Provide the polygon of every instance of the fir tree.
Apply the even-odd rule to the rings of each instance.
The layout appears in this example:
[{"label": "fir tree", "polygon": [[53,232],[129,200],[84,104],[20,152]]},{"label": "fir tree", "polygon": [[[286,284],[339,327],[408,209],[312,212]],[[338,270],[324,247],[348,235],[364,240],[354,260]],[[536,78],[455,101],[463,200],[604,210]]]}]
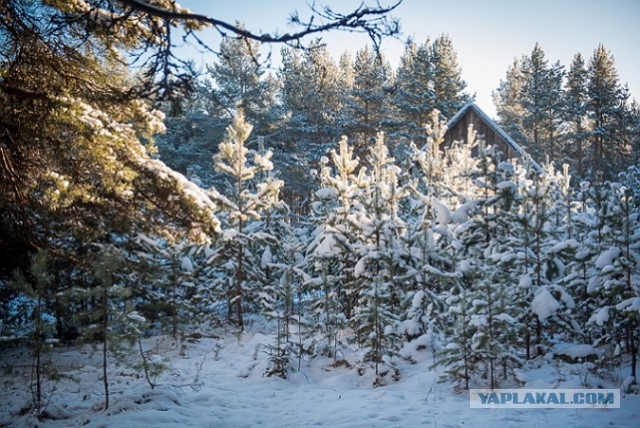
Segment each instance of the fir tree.
[{"label": "fir tree", "polygon": [[589,62],[587,91],[588,95],[587,109],[589,117],[593,124],[591,134],[590,176],[594,177],[600,173],[606,178],[613,178],[616,164],[620,158],[627,154],[626,149],[621,143],[620,134],[620,124],[624,103],[622,91],[613,57],[603,45],[599,45]]},{"label": "fir tree", "polygon": [[144,332],[147,322],[136,310],[131,299],[133,289],[132,285],[135,281],[135,275],[131,275],[126,266],[127,258],[125,253],[113,244],[93,243],[95,250],[93,255],[95,259],[92,269],[92,287],[85,290],[78,290],[78,294],[91,303],[89,311],[82,315],[88,318],[87,326],[84,330],[84,337],[90,341],[99,343],[102,363],[102,379],[105,396],[104,409],[108,410],[110,403],[109,364],[109,357],[113,355],[119,362],[131,352],[133,344],[137,342]]},{"label": "fir tree", "polygon": [[310,275],[305,284],[305,293],[308,297],[307,302],[315,328],[311,329],[317,353],[332,357],[336,363],[340,358],[342,344],[341,333],[346,326],[347,320],[352,318],[358,297],[358,290],[354,275],[354,268],[358,259],[357,246],[359,239],[357,235],[358,226],[354,213],[357,195],[361,192],[366,183],[363,169],[357,170],[360,162],[354,154],[353,148],[349,147],[346,137],[342,137],[338,151],[331,150],[331,159],[323,157],[320,175],[320,186],[311,205],[310,227],[311,231],[310,241],[307,245],[305,261],[306,271]]},{"label": "fir tree", "polygon": [[[618,354],[617,347],[622,347],[633,357],[631,376],[635,376],[635,367],[637,355],[637,343],[635,337],[637,329],[637,318],[633,308],[638,294],[632,277],[637,274],[639,257],[636,249],[638,245],[638,234],[633,232],[638,224],[638,209],[633,188],[624,186],[619,183],[604,183],[602,193],[603,197],[599,204],[598,216],[601,220],[597,223],[600,240],[599,250],[591,261],[593,268],[593,276],[589,279],[588,292],[595,297],[596,301],[587,324],[591,326],[595,344],[605,349],[610,362]],[[637,183],[633,168],[627,177],[633,184]]]},{"label": "fir tree", "polygon": [[457,54],[454,49],[452,39],[447,35],[443,35],[434,40],[430,48],[434,71],[434,90],[436,97],[434,107],[446,118],[450,119],[467,103],[471,100],[471,96],[464,92],[467,85],[462,78],[462,71],[458,63]]},{"label": "fir tree", "polygon": [[275,375],[286,378],[293,357],[297,356],[299,363],[305,351],[302,340],[303,329],[307,329],[299,305],[301,293],[300,287],[301,281],[306,275],[301,268],[302,262],[302,242],[286,219],[287,210],[284,204],[274,206],[265,212],[265,222],[264,233],[270,235],[263,250],[260,265],[262,271],[261,280],[261,310],[267,320],[275,321],[276,326],[275,343],[267,346],[271,365],[267,372],[268,376]]},{"label": "fir tree", "polygon": [[357,152],[363,152],[367,145],[367,138],[372,132],[383,131],[382,127],[389,121],[390,113],[390,108],[388,96],[388,89],[391,79],[391,67],[380,54],[373,53],[368,47],[357,52],[355,59],[353,88],[351,94],[351,104],[347,106],[350,116],[353,121],[350,131]]},{"label": "fir tree", "polygon": [[[266,75],[261,55],[259,42],[253,39],[235,38],[223,38],[220,44],[218,60],[211,66],[206,67],[208,74],[212,79],[214,84],[208,95],[214,103],[218,104],[226,113],[227,118],[234,116],[237,109],[241,109],[249,122],[254,124],[254,132],[264,135],[269,128],[273,126],[276,118],[274,114],[276,87],[274,79]],[[238,28],[245,29],[243,24],[236,22]]]},{"label": "fir tree", "polygon": [[563,98],[562,89],[563,69],[559,62],[550,67],[545,57],[544,52],[537,43],[530,56],[522,58],[522,72],[525,80],[519,95],[521,104],[524,110],[523,124],[528,140],[525,146],[534,158],[544,160],[544,156],[549,156],[550,160],[555,160],[558,146],[557,142],[559,131],[559,125],[561,106],[560,102]]},{"label": "fir tree", "polygon": [[24,296],[21,300],[23,305],[18,305],[17,317],[33,320],[26,326],[33,343],[33,368],[31,389],[33,398],[33,404],[38,413],[41,413],[44,398],[43,383],[44,370],[43,355],[47,346],[47,337],[52,337],[54,330],[47,316],[47,303],[51,298],[51,285],[54,279],[48,267],[48,257],[46,251],[40,251],[32,257],[28,274],[31,280],[26,275],[19,271],[14,271],[14,277],[10,285]]},{"label": "fir tree", "polygon": [[566,96],[566,100],[564,110],[564,119],[569,129],[566,138],[565,150],[561,151],[566,156],[566,161],[570,162],[578,179],[584,178],[587,166],[587,154],[589,151],[589,142],[588,138],[589,120],[587,116],[587,80],[588,78],[584,60],[581,54],[576,54],[573,59],[567,76],[565,92]]},{"label": "fir tree", "polygon": [[500,124],[507,134],[513,138],[518,144],[525,145],[527,141],[523,122],[525,115],[525,110],[521,102],[521,92],[525,82],[525,76],[522,69],[521,62],[515,59],[513,63],[508,69],[506,73],[505,80],[501,80],[498,89],[492,94]]},{"label": "fir tree", "polygon": [[356,216],[358,220],[361,241],[358,246],[360,259],[354,269],[354,275],[358,285],[358,301],[354,316],[351,320],[357,341],[364,352],[363,363],[372,363],[375,371],[374,386],[382,385],[387,382],[384,378],[388,375],[395,379],[398,375],[393,359],[397,354],[399,339],[397,332],[399,298],[398,293],[399,286],[397,282],[403,270],[402,251],[399,238],[404,228],[404,224],[398,216],[398,201],[402,196],[398,189],[397,176],[397,168],[389,157],[382,133],[378,133],[375,146],[371,148],[369,159],[371,171],[368,177],[368,184],[358,202]]},{"label": "fir tree", "polygon": [[401,63],[397,71],[396,85],[394,92],[394,103],[398,112],[398,124],[399,134],[407,139],[420,145],[424,144],[425,138],[422,127],[429,122],[429,115],[435,107],[436,95],[434,85],[434,72],[430,52],[430,43],[427,39],[422,45],[418,46],[412,42],[408,43],[401,58]]},{"label": "fir tree", "polygon": [[248,158],[249,150],[244,146],[253,128],[244,121],[244,117],[240,111],[227,129],[227,136],[219,146],[219,152],[214,158],[215,168],[228,177],[228,197],[216,192],[211,196],[217,200],[223,212],[220,216],[226,224],[219,244],[208,261],[215,271],[222,274],[216,282],[216,286],[227,299],[228,319],[236,324],[241,332],[244,328],[244,306],[251,302],[255,303],[255,287],[260,267],[258,256],[253,251],[256,241],[262,238],[259,228],[251,226],[259,223],[263,211],[270,207],[275,201],[283,182],[272,177],[267,177],[265,181],[256,183],[254,179],[260,172],[272,170],[273,166],[270,160],[271,152],[267,152],[263,155],[255,152],[251,163]]}]

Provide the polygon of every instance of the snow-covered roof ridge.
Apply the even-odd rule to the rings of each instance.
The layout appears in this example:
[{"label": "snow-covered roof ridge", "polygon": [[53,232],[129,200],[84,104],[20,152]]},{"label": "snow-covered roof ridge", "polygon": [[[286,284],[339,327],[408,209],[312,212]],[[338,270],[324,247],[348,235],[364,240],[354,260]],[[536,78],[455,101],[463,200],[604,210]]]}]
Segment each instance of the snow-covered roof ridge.
[{"label": "snow-covered roof ridge", "polygon": [[473,102],[469,102],[464,106],[446,123],[447,129],[449,129],[454,126],[466,113],[470,109],[474,110],[483,121],[497,134],[516,152],[521,156],[524,161],[529,162],[532,167],[540,174],[544,174],[544,169],[517,143],[494,121],[479,107]]}]

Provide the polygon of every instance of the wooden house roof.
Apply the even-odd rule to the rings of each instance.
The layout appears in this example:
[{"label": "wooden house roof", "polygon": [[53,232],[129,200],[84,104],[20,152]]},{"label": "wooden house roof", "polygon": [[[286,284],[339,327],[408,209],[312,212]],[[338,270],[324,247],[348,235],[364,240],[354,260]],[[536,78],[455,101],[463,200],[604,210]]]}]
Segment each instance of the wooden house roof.
[{"label": "wooden house roof", "polygon": [[450,144],[454,141],[464,141],[467,137],[467,132],[469,125],[473,125],[473,129],[484,138],[487,145],[497,145],[507,159],[520,158],[522,163],[531,166],[538,174],[544,174],[543,168],[519,145],[501,128],[474,103],[470,102],[457,112],[447,123],[447,130],[444,138],[446,144]]}]

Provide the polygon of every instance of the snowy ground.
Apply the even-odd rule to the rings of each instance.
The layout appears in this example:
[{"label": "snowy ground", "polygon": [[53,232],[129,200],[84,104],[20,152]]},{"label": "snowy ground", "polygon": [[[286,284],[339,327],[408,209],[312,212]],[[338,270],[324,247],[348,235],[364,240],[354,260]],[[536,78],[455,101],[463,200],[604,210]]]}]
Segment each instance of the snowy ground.
[{"label": "snowy ground", "polygon": [[[149,338],[144,343],[144,348],[154,354],[163,355],[170,368],[157,379],[158,386],[152,390],[137,370],[113,364],[110,371],[112,396],[110,410],[100,410],[104,399],[102,387],[100,357],[90,348],[59,347],[45,356],[59,372],[58,381],[46,380],[47,419],[38,421],[28,408],[31,398],[29,385],[31,357],[27,351],[14,348],[0,351],[1,374],[0,426],[172,427],[292,427],[315,426],[342,427],[545,427],[551,426],[592,427],[640,427],[640,395],[624,396],[620,409],[598,410],[570,409],[469,409],[468,393],[453,393],[450,383],[437,383],[438,374],[429,368],[432,362],[430,352],[405,350],[417,360],[417,364],[401,363],[401,380],[381,388],[372,388],[370,377],[358,375],[355,369],[329,367],[331,361],[318,359],[303,363],[301,371],[292,373],[288,379],[262,377],[268,361],[265,353],[256,350],[258,344],[268,342],[269,338],[260,333],[245,333],[239,340],[233,335],[220,339],[203,338],[181,349],[168,338]],[[528,380],[526,387],[580,388],[580,370],[540,360],[537,367],[532,367],[523,374]]]}]

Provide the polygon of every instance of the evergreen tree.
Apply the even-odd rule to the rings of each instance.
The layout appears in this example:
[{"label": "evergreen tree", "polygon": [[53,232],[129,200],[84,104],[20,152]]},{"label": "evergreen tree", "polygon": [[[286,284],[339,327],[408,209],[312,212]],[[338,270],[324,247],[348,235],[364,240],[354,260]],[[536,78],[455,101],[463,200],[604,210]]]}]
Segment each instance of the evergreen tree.
[{"label": "evergreen tree", "polygon": [[162,21],[152,23],[148,16],[128,11],[139,18],[119,19],[120,13],[104,14],[103,21],[79,19],[87,14],[85,3],[12,1],[3,3],[0,24],[3,41],[1,52],[2,94],[0,98],[3,156],[1,171],[0,220],[4,276],[25,263],[38,248],[53,249],[49,253],[61,270],[59,280],[79,258],[77,242],[92,241],[106,230],[123,231],[173,227],[208,223],[210,213],[192,204],[193,200],[182,192],[177,176],[159,173],[163,166],[150,157],[154,154],[153,136],[164,129],[162,113],[150,108],[145,87],[158,83],[142,75],[133,80],[123,65],[123,50],[158,46],[155,39],[140,29],[147,24],[156,29],[165,28]]},{"label": "evergreen tree", "polygon": [[621,121],[625,105],[625,101],[612,54],[603,45],[599,45],[589,62],[587,91],[588,95],[587,110],[593,125],[591,133],[590,176],[593,177],[600,172],[605,178],[613,178],[622,160],[629,155],[628,148],[622,144],[621,135]]},{"label": "evergreen tree", "polygon": [[345,82],[341,81],[339,70],[324,45],[318,43],[302,53],[296,49],[282,49],[282,66],[278,73],[280,85],[280,98],[284,115],[281,137],[288,155],[283,163],[283,177],[290,185],[293,192],[305,196],[311,192],[311,183],[307,177],[308,171],[316,166],[318,161],[325,153],[331,141],[336,141],[343,132],[337,126],[345,124],[341,122],[344,88]]},{"label": "evergreen tree", "polygon": [[320,174],[320,186],[311,205],[310,225],[311,235],[307,245],[305,261],[306,271],[310,275],[305,284],[305,293],[310,316],[315,326],[310,332],[315,343],[316,353],[334,358],[334,364],[340,359],[343,342],[342,331],[346,326],[347,321],[353,317],[359,292],[354,275],[354,268],[358,260],[357,245],[359,241],[357,220],[354,216],[354,208],[357,196],[366,184],[363,167],[357,172],[360,161],[349,146],[345,136],[340,142],[338,151],[331,150],[331,159],[323,158]]},{"label": "evergreen tree", "polygon": [[302,339],[303,331],[306,327],[299,304],[301,292],[300,287],[301,279],[307,275],[301,269],[303,261],[301,241],[287,220],[287,207],[282,203],[272,205],[269,209],[265,211],[263,233],[268,236],[260,260],[261,274],[260,283],[261,309],[267,320],[275,321],[276,326],[275,343],[267,345],[271,365],[267,372],[267,376],[276,375],[286,378],[291,362],[291,357],[298,356],[298,362],[305,351]]},{"label": "evergreen tree", "polygon": [[399,374],[395,367],[394,358],[398,353],[400,339],[397,332],[399,301],[398,291],[400,287],[398,280],[404,268],[402,259],[403,251],[400,247],[400,235],[404,228],[404,224],[398,216],[398,201],[402,196],[398,189],[397,170],[384,143],[383,133],[378,133],[376,144],[370,151],[369,160],[371,171],[368,177],[368,184],[358,202],[356,216],[360,234],[359,253],[360,259],[354,268],[354,275],[359,287],[359,294],[355,314],[351,320],[357,341],[364,353],[362,362],[373,364],[375,372],[374,385],[378,386],[386,383],[385,377],[389,376],[396,380]]},{"label": "evergreen tree", "polygon": [[[20,329],[20,324],[14,320],[12,327],[17,327],[18,331],[22,330],[30,336],[33,344],[33,368],[31,388],[34,407],[39,414],[42,408],[44,396],[43,381],[45,366],[42,358],[47,347],[47,337],[51,337],[55,332],[51,320],[47,315],[48,301],[52,299],[51,286],[54,278],[49,270],[47,252],[41,251],[34,255],[31,261],[28,276],[17,269],[14,273],[14,277],[10,285],[25,297],[18,299],[17,311],[13,316],[25,320],[26,329]],[[13,334],[13,338],[20,339],[24,338]]]},{"label": "evergreen tree", "polygon": [[407,252],[407,272],[405,284],[412,285],[404,290],[411,303],[403,327],[405,335],[411,339],[433,330],[433,324],[441,321],[437,315],[443,308],[441,294],[452,266],[445,254],[450,240],[448,229],[451,218],[450,212],[444,201],[445,191],[444,182],[448,165],[442,146],[446,129],[438,111],[432,111],[431,123],[426,127],[428,138],[424,147],[420,150],[413,146],[415,163],[418,167],[419,180],[410,181],[407,186],[412,198],[406,218],[406,232],[403,236],[403,243]]},{"label": "evergreen tree", "polygon": [[450,119],[466,104],[473,98],[464,92],[467,85],[462,78],[462,71],[457,59],[457,54],[454,49],[452,39],[447,35],[443,35],[434,40],[430,48],[434,71],[434,91],[436,96],[434,108],[438,110],[445,118]]},{"label": "evergreen tree", "polygon": [[254,152],[252,162],[248,158],[249,150],[244,146],[253,128],[244,121],[244,115],[239,110],[232,124],[227,129],[227,136],[219,146],[219,152],[214,158],[215,168],[228,177],[227,195],[214,193],[212,197],[217,200],[223,212],[219,215],[223,221],[224,232],[220,242],[208,262],[217,274],[216,286],[221,294],[227,298],[228,319],[236,324],[241,332],[244,328],[244,316],[245,306],[250,303],[255,304],[255,287],[260,265],[259,256],[254,252],[255,242],[263,237],[259,229],[251,226],[252,222],[258,222],[261,218],[261,213],[273,204],[283,183],[271,177],[267,177],[265,181],[256,183],[254,179],[260,172],[272,170],[273,166],[270,160],[271,152],[261,154]]},{"label": "evergreen tree", "polygon": [[525,77],[521,65],[521,61],[514,59],[513,63],[506,72],[505,80],[501,80],[498,89],[493,94],[494,103],[496,107],[500,125],[505,131],[509,135],[519,144],[523,146],[527,143],[523,120],[525,116],[525,110],[521,102],[521,92],[525,82]]},{"label": "evergreen tree", "polygon": [[640,104],[634,99],[631,103],[629,108],[628,115],[629,118],[627,124],[628,128],[627,132],[627,136],[631,150],[631,156],[628,162],[633,166],[640,165]]},{"label": "evergreen tree", "polygon": [[394,90],[394,104],[398,111],[398,121],[397,125],[399,134],[421,146],[426,142],[426,137],[422,131],[424,126],[429,123],[431,112],[436,108],[446,117],[451,118],[463,104],[469,101],[470,97],[462,92],[466,86],[465,82],[461,80],[461,73],[449,36],[443,35],[432,43],[428,40],[419,46],[412,42],[408,43],[401,59],[401,63],[397,71],[396,84]]},{"label": "evergreen tree", "polygon": [[353,88],[351,94],[351,104],[347,106],[349,111],[349,116],[353,122],[348,129],[349,133],[353,135],[352,139],[357,152],[362,152],[367,146],[367,139],[372,133],[383,131],[382,127],[388,122],[390,115],[389,108],[388,89],[391,79],[391,67],[384,59],[381,54],[376,54],[367,47],[356,53],[353,76],[354,74]]},{"label": "evergreen tree", "polygon": [[553,162],[558,154],[558,142],[560,129],[562,90],[562,81],[564,74],[562,66],[558,63],[551,67],[545,58],[544,51],[537,43],[530,56],[522,58],[522,72],[525,79],[519,95],[519,103],[524,108],[523,127],[527,137],[527,142],[525,146],[534,159],[544,160],[546,155]]},{"label": "evergreen tree", "polygon": [[318,146],[334,140],[339,136],[335,128],[336,122],[341,106],[338,87],[339,79],[338,67],[330,56],[325,46],[318,44],[303,53],[290,49],[282,49],[282,67],[279,74],[281,82],[281,97],[284,111],[289,115],[287,126],[291,135],[285,137],[300,141],[308,145],[303,149],[318,150]]},{"label": "evergreen tree", "polygon": [[616,310],[620,312],[622,326],[624,330],[623,342],[631,360],[630,374],[637,383],[637,377],[638,351],[640,344],[638,339],[640,327],[640,285],[633,279],[638,277],[640,269],[640,234],[636,231],[640,230],[640,172],[638,167],[630,167],[621,178],[622,187],[618,189],[619,207],[619,236],[617,240],[621,251],[621,259],[619,263],[623,276],[618,298],[620,302],[616,304]]},{"label": "evergreen tree", "polygon": [[86,327],[83,332],[84,338],[90,342],[97,342],[100,346],[102,369],[102,379],[105,396],[104,409],[108,410],[110,403],[109,362],[109,356],[115,357],[117,361],[121,362],[125,356],[132,352],[132,346],[137,342],[144,332],[147,323],[146,319],[139,314],[131,300],[137,279],[136,274],[132,272],[126,252],[112,244],[94,243],[90,245],[94,262],[92,266],[92,274],[90,286],[77,291],[77,296],[91,303],[85,306],[89,308],[82,316],[87,318]]},{"label": "evergreen tree", "polygon": [[[237,109],[241,109],[249,122],[254,124],[254,133],[264,135],[274,124],[277,118],[274,113],[276,87],[274,79],[266,75],[260,51],[260,43],[255,40],[243,38],[234,38],[224,37],[220,43],[219,56],[212,66],[207,67],[208,76],[212,79],[213,84],[209,94],[212,102],[219,105],[229,119],[235,115]],[[238,28],[244,29],[244,25],[236,22]]]},{"label": "evergreen tree", "polygon": [[211,145],[211,139],[218,141],[223,138],[225,129],[229,122],[226,111],[216,102],[210,96],[212,89],[210,81],[206,80],[196,84],[192,91],[185,93],[183,98],[163,103],[163,110],[166,114],[164,122],[166,127],[166,132],[158,136],[156,143],[160,159],[172,169],[184,175],[194,183],[204,188],[214,185],[217,177],[210,164],[216,148]]},{"label": "evergreen tree", "polygon": [[[591,328],[595,344],[603,349],[607,358],[604,363],[611,363],[619,352],[617,348],[623,348],[632,357],[631,376],[635,376],[637,353],[637,311],[633,310],[638,294],[632,278],[638,273],[638,258],[637,249],[639,238],[633,230],[637,230],[638,218],[637,191],[618,183],[606,182],[601,191],[603,197],[599,204],[597,230],[600,241],[599,250],[591,260],[593,272],[588,284],[588,292],[595,297],[595,304],[587,323]],[[637,173],[632,168],[624,179],[633,186],[637,183]]]},{"label": "evergreen tree", "polygon": [[573,59],[567,77],[565,93],[566,97],[564,112],[564,119],[568,128],[564,150],[562,152],[565,157],[565,161],[570,163],[578,179],[584,178],[587,169],[589,148],[588,130],[590,129],[587,113],[587,85],[588,77],[584,60],[581,54],[576,54]]},{"label": "evergreen tree", "polygon": [[431,76],[425,68],[428,63],[427,53],[429,40],[419,47],[412,40],[407,44],[400,60],[400,65],[396,72],[396,79],[394,91],[393,102],[397,109],[398,117],[396,125],[398,134],[404,137],[410,141],[423,142],[420,136],[422,125],[427,123],[427,115],[433,95],[428,86]]}]

